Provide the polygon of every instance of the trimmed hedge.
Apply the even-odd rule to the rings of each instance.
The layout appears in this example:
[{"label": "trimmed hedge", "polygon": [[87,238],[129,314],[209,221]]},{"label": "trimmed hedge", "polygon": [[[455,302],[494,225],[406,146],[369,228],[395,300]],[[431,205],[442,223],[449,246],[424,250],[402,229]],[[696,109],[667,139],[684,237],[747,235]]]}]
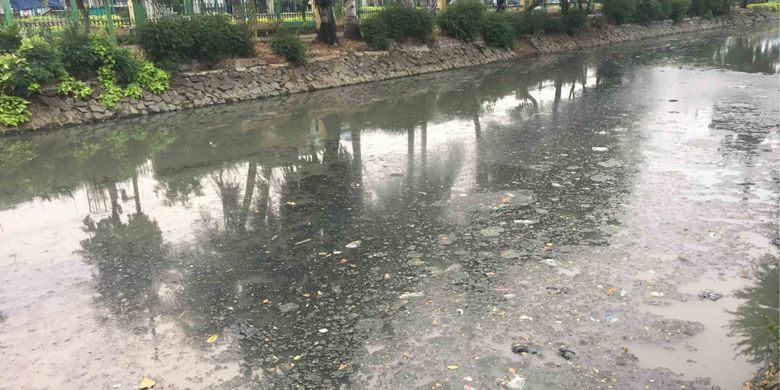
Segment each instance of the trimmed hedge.
[{"label": "trimmed hedge", "polygon": [[569,9],[568,12],[561,17],[561,21],[563,25],[564,32],[569,35],[574,35],[587,27],[588,17],[586,10],[573,9]]},{"label": "trimmed hedge", "polygon": [[270,43],[271,48],[274,53],[283,57],[293,64],[303,64],[305,57],[305,47],[298,37],[287,33],[277,33],[272,39]]},{"label": "trimmed hedge", "polygon": [[433,27],[433,17],[426,10],[403,6],[395,5],[386,8],[377,15],[385,24],[388,38],[398,41],[409,39],[420,42],[428,41],[432,37]]},{"label": "trimmed hedge", "polygon": [[548,18],[547,11],[543,9],[535,9],[530,12],[516,13],[511,14],[510,19],[511,20],[516,34],[520,35],[525,34],[531,34],[540,33],[544,31],[547,18]]},{"label": "trimmed hedge", "polygon": [[139,44],[146,54],[155,64],[168,69],[176,70],[184,63],[190,60],[199,60],[211,65],[228,58],[235,57],[247,57],[254,54],[254,45],[249,31],[243,26],[235,24],[228,15],[200,15],[189,19],[176,17],[163,19],[145,24],[138,29]]},{"label": "trimmed hedge", "polygon": [[636,8],[632,20],[637,23],[646,25],[655,20],[662,20],[666,18],[661,3],[657,0],[636,0]]},{"label": "trimmed hedge", "polygon": [[707,16],[721,16],[729,13],[736,3],[735,0],[692,0],[691,6],[689,12],[694,15]]},{"label": "trimmed hedge", "polygon": [[603,5],[602,12],[606,15],[610,22],[617,24],[622,24],[632,20],[636,9],[636,4],[634,0],[604,0]]},{"label": "trimmed hedge", "polygon": [[459,40],[469,42],[474,40],[479,37],[481,30],[480,23],[474,23],[482,20],[486,10],[485,6],[480,2],[476,0],[461,0],[449,6],[442,12],[437,21],[438,25],[446,35]]},{"label": "trimmed hedge", "polygon": [[363,39],[369,47],[375,50],[386,50],[388,45],[387,38],[387,27],[382,18],[377,16],[373,16],[360,21],[360,29]]},{"label": "trimmed hedge", "polygon": [[669,0],[669,10],[668,17],[676,22],[680,21],[687,16],[691,6],[691,0]]},{"label": "trimmed hedge", "polygon": [[488,46],[502,48],[511,48],[513,44],[515,33],[512,24],[506,14],[491,12],[490,13],[486,13],[481,21],[481,31],[483,39]]}]

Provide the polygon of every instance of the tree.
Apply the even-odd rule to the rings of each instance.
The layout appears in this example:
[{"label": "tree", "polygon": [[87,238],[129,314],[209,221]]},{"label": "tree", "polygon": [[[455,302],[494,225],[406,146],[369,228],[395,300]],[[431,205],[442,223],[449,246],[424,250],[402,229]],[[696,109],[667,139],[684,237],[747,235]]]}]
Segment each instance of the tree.
[{"label": "tree", "polygon": [[356,10],[356,0],[346,0],[346,22],[345,27],[344,36],[350,39],[356,40],[360,40],[362,38],[359,26]]},{"label": "tree", "polygon": [[89,32],[90,30],[91,25],[88,13],[85,5],[84,0],[76,0],[77,10],[78,8],[79,13],[81,16],[82,21],[85,31]]},{"label": "tree", "polygon": [[328,44],[333,45],[337,43],[335,15],[333,9],[333,0],[315,0],[315,4],[319,12],[321,23],[316,37],[317,41]]}]

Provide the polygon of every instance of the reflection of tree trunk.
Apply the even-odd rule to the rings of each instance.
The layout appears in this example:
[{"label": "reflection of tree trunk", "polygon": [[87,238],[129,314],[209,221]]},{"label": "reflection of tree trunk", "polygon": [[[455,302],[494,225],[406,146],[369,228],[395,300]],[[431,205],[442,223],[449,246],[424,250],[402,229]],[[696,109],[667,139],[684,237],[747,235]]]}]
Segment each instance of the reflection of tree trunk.
[{"label": "reflection of tree trunk", "polygon": [[117,218],[119,217],[119,212],[118,193],[116,183],[111,183],[108,187],[109,197],[110,197],[112,213],[112,217]]},{"label": "reflection of tree trunk", "polygon": [[338,155],[340,144],[340,140],[341,124],[339,116],[336,114],[330,114],[321,119],[325,133],[325,142],[323,156],[323,163],[329,163],[338,160]]},{"label": "reflection of tree trunk", "polygon": [[473,117],[474,128],[475,132],[476,138],[480,138],[481,134],[481,127],[479,115],[478,113],[475,113]]},{"label": "reflection of tree trunk", "polygon": [[576,83],[574,82],[572,82],[571,88],[569,94],[569,99],[573,99],[574,97]]},{"label": "reflection of tree trunk", "polygon": [[254,191],[256,183],[257,175],[257,163],[253,161],[250,162],[248,167],[244,198],[242,204],[241,220],[238,226],[242,229],[245,229],[246,225],[246,221],[248,217],[250,210],[251,202],[254,195]]},{"label": "reflection of tree trunk", "polygon": [[557,80],[556,80],[554,86],[555,84],[555,92],[553,106],[553,113],[557,112],[557,109],[561,98],[562,82],[563,81]]},{"label": "reflection of tree trunk", "polygon": [[350,39],[357,40],[361,39],[361,35],[359,27],[358,20],[356,12],[356,0],[346,0],[346,20],[345,25],[344,36]]},{"label": "reflection of tree trunk", "polygon": [[319,29],[316,37],[317,41],[327,44],[334,44],[337,42],[335,17],[333,10],[333,0],[315,0],[315,3],[318,9],[321,21]]},{"label": "reflection of tree trunk", "polygon": [[424,121],[421,126],[421,176],[424,183],[425,177],[427,170],[427,122]]},{"label": "reflection of tree trunk", "polygon": [[360,130],[353,127],[351,130],[352,156],[353,160],[353,181],[359,184],[363,183],[362,182],[362,164],[361,137]]},{"label": "reflection of tree trunk", "polygon": [[414,127],[410,127],[412,128],[407,129],[407,187],[411,189],[414,175],[414,153],[415,131]]},{"label": "reflection of tree trunk", "polygon": [[142,213],[140,198],[139,193],[138,181],[138,177],[137,174],[134,174],[132,180],[133,189],[134,193],[134,198],[136,210],[137,215]]},{"label": "reflection of tree trunk", "polygon": [[257,203],[258,216],[261,221],[265,221],[268,215],[268,211],[270,199],[270,189],[273,171],[270,167],[262,166],[262,175],[264,179],[265,179],[263,183],[259,184],[260,188],[260,199]]}]

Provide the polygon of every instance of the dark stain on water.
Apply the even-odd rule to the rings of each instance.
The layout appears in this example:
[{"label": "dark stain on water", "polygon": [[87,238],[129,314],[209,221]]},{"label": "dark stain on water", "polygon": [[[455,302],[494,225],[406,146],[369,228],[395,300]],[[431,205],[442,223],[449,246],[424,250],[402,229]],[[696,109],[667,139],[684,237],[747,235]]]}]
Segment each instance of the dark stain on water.
[{"label": "dark stain on water", "polygon": [[[174,388],[617,388],[725,386],[716,372],[731,360],[690,362],[696,342],[709,343],[709,321],[673,315],[682,304],[706,311],[723,302],[734,302],[733,311],[718,314],[731,329],[713,353],[740,353],[736,383],[750,379],[756,369],[777,357],[777,324],[764,324],[762,318],[777,317],[778,108],[775,72],[779,69],[777,28],[739,33],[695,35],[621,47],[254,102],[146,117],[0,140],[0,357],[0,373],[7,388],[135,387],[145,375]],[[676,288],[691,283],[727,296],[717,303],[695,298],[699,292]],[[733,293],[722,280],[758,279],[760,285]],[[663,364],[665,351],[697,368],[688,369]],[[532,354],[511,345],[533,345]]]}]

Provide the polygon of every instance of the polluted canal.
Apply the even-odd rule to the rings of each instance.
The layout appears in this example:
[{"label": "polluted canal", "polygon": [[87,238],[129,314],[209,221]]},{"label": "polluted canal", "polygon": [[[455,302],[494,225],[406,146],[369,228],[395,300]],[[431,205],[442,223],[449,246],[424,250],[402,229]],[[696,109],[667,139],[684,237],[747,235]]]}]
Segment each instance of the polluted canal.
[{"label": "polluted canal", "polygon": [[606,49],[440,73],[426,76],[0,139],[0,389],[167,389],[257,389],[310,388],[355,389],[740,389],[746,381],[770,380],[778,357],[778,214],[780,151],[778,81],[778,29],[679,36]]}]

